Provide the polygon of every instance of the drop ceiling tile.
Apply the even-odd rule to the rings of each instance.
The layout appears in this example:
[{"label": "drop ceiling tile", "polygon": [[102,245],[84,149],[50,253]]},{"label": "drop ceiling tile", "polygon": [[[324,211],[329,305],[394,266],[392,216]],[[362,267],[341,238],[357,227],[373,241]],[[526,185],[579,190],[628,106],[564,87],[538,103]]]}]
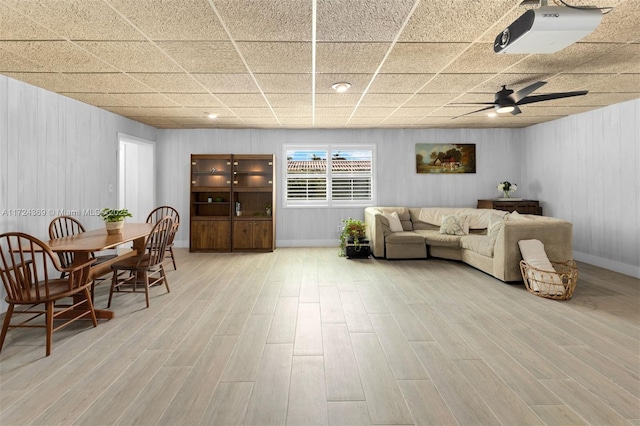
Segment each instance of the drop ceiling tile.
[{"label": "drop ceiling tile", "polygon": [[167,96],[157,93],[117,93],[118,98],[124,100],[125,102],[124,106],[153,107],[175,107],[180,105],[173,101]]},{"label": "drop ceiling tile", "polygon": [[450,0],[446,1],[421,1],[401,36],[401,41],[424,42],[441,42],[445,40],[451,42],[473,42],[508,10],[517,4],[512,0],[494,0],[487,2],[470,2],[466,0]]},{"label": "drop ceiling tile", "polygon": [[166,93],[167,96],[175,102],[185,107],[218,107],[222,106],[222,104],[217,97],[208,93]]},{"label": "drop ceiling tile", "polygon": [[436,93],[428,94],[421,93],[413,95],[410,99],[409,98],[403,106],[404,107],[420,107],[439,106],[455,100],[455,99],[459,97],[459,93]]},{"label": "drop ceiling tile", "polygon": [[[0,4],[0,40],[51,40],[62,39],[57,34],[41,26],[25,15],[4,4]],[[18,5],[24,2],[12,2]]]},{"label": "drop ceiling tile", "polygon": [[374,73],[380,64],[390,46],[390,43],[317,43],[316,48],[316,68],[318,73]]},{"label": "drop ceiling tile", "polygon": [[276,106],[283,107],[290,106],[294,107],[303,106],[311,106],[312,102],[312,98],[310,93],[305,94],[268,94],[266,95],[269,102],[272,106]]},{"label": "drop ceiling tile", "polygon": [[578,107],[562,106],[549,106],[546,101],[545,103],[529,104],[521,107],[522,113],[528,116],[566,116],[574,114],[578,114],[584,112],[594,109],[593,107],[587,106]]},{"label": "drop ceiling tile", "polygon": [[85,49],[119,70],[126,72],[178,72],[182,71],[179,67],[168,58],[155,46],[151,43],[146,41],[112,41],[105,42],[101,41],[81,41],[76,43],[82,48]]},{"label": "drop ceiling tile", "polygon": [[307,1],[257,0],[248,1],[227,0],[216,0],[214,3],[222,19],[230,30],[232,37],[237,41],[310,41],[312,37],[311,17],[312,11],[312,3]]},{"label": "drop ceiling tile", "polygon": [[280,128],[280,123],[276,118],[258,117],[250,117],[243,120],[243,127],[247,128]]},{"label": "drop ceiling tile", "polygon": [[469,44],[463,43],[397,43],[388,57],[381,69],[381,73],[434,73],[443,72],[443,68],[462,53],[462,52]]},{"label": "drop ceiling tile", "polygon": [[430,114],[434,111],[436,107],[403,107],[394,111],[392,117],[397,118],[406,118],[404,119],[413,118],[418,118],[426,116]]},{"label": "drop ceiling tile", "polygon": [[132,116],[141,117],[160,117],[164,118],[179,117],[188,117],[192,115],[192,112],[184,108],[179,107],[169,108],[157,108],[147,107],[143,108],[133,107],[102,107],[104,109],[126,117]]},{"label": "drop ceiling tile", "polygon": [[249,74],[192,74],[202,85],[213,93],[260,93],[257,86]]},{"label": "drop ceiling tile", "polygon": [[76,81],[77,87],[68,91],[81,92],[95,92],[116,93],[120,92],[125,93],[139,93],[151,91],[151,88],[139,82],[123,73],[68,73],[64,75]]},{"label": "drop ceiling tile", "polygon": [[318,73],[316,76],[316,93],[324,93],[337,94],[332,87],[333,83],[346,82],[352,84],[347,93],[338,94],[338,95],[363,93],[371,81],[374,74],[351,74],[343,73],[339,74],[333,73]]},{"label": "drop ceiling tile", "polygon": [[[581,65],[603,56],[613,48],[622,46],[620,45],[611,45],[592,43],[576,43],[562,50],[563,55],[553,54],[533,54],[528,56],[518,63],[511,66],[507,71],[511,73],[545,73],[572,72],[578,72]],[[495,55],[498,56],[509,56],[507,55]],[[600,72],[597,69],[592,71]],[[636,59],[636,64],[640,64]]]},{"label": "drop ceiling tile", "polygon": [[272,42],[239,42],[237,45],[240,52],[246,61],[252,73],[311,73],[311,43],[295,42],[278,43]]},{"label": "drop ceiling tile", "polygon": [[0,72],[4,73],[13,72],[43,72],[43,67],[31,61],[27,58],[2,49],[0,49]]},{"label": "drop ceiling tile", "polygon": [[180,128],[180,125],[174,121],[166,118],[144,117],[131,116],[130,119],[158,128],[163,128],[167,129],[176,128]]},{"label": "drop ceiling tile", "polygon": [[361,94],[338,93],[328,94],[321,93],[316,95],[315,103],[316,107],[337,106],[337,107],[344,106],[355,106],[361,98]]},{"label": "drop ceiling tile", "polygon": [[42,71],[55,72],[112,72],[117,70],[109,65],[92,55],[73,43],[65,41],[0,41],[0,48],[10,52],[15,55],[22,58],[28,58],[28,60],[42,67]]},{"label": "drop ceiling tile", "polygon": [[[548,81],[552,75],[548,74],[536,73],[523,74],[511,73],[504,73],[495,75],[473,89],[472,92],[493,93],[501,90],[502,86],[506,85],[508,89],[516,91],[536,82],[541,81]],[[548,87],[546,85],[536,91],[535,94],[539,94]],[[489,100],[493,101],[493,97]]]},{"label": "drop ceiling tile", "polygon": [[57,93],[68,91],[77,91],[81,88],[91,91],[95,91],[96,87],[83,86],[71,78],[59,73],[21,73],[5,72],[3,74],[14,79],[25,82],[38,87]]},{"label": "drop ceiling tile", "polygon": [[414,0],[355,0],[351,1],[337,0],[326,0],[317,3],[317,38],[319,42],[328,41],[350,42],[393,41],[413,7]]},{"label": "drop ceiling tile", "polygon": [[508,67],[510,72],[517,72],[512,66],[524,58],[528,55],[514,54],[498,54],[494,53],[492,43],[474,43],[464,52],[442,71],[444,73],[495,73],[502,72]]},{"label": "drop ceiling tile", "polygon": [[227,35],[207,0],[172,0],[168,1],[146,0],[109,0],[113,7],[117,10],[151,40],[228,40]]},{"label": "drop ceiling tile", "polygon": [[637,91],[640,91],[640,73],[635,73],[633,74],[624,74],[608,75],[585,85],[590,92],[618,92],[623,93],[628,92],[630,88],[635,87]]},{"label": "drop ceiling tile", "polygon": [[88,104],[103,108],[104,107],[116,107],[131,106],[131,104],[126,100],[117,95],[102,93],[62,92],[59,93],[59,94]]},{"label": "drop ceiling tile", "polygon": [[382,123],[386,126],[391,127],[408,127],[406,128],[416,127],[417,125],[416,123],[420,117],[410,117],[390,116],[385,119]]},{"label": "drop ceiling tile", "polygon": [[316,107],[315,111],[316,117],[344,117],[348,118],[352,113],[354,108],[346,107]]},{"label": "drop ceiling tile", "polygon": [[243,121],[239,118],[230,118],[211,120],[205,117],[171,117],[171,120],[183,126],[190,128],[234,128],[243,126]]},{"label": "drop ceiling tile", "polygon": [[455,74],[439,74],[434,76],[429,82],[420,92],[423,93],[463,93],[472,90],[481,85],[488,80],[492,78],[495,74],[487,74],[479,73],[477,74],[461,73]]},{"label": "drop ceiling tile", "polygon": [[[625,45],[606,45],[601,47],[597,44],[593,49],[603,54],[588,61],[584,61],[581,65],[574,68],[570,71],[578,73],[585,72],[608,73],[637,73],[640,68],[640,44],[629,44]],[[593,46],[591,43],[586,46]]]},{"label": "drop ceiling tile", "polygon": [[379,117],[383,118],[388,116],[393,113],[397,109],[394,107],[359,107],[355,112],[354,117]]},{"label": "drop ceiling tile", "polygon": [[268,107],[268,106],[263,96],[259,94],[235,94],[216,94],[216,97],[225,105],[232,107]]},{"label": "drop ceiling tile", "polygon": [[195,78],[186,73],[129,73],[128,75],[132,78],[139,81],[155,91],[160,92],[189,93],[200,93],[204,91],[203,86],[198,83]]},{"label": "drop ceiling tile", "polygon": [[312,124],[313,122],[311,117],[280,117],[279,119],[282,126],[289,128],[312,128],[313,126]]},{"label": "drop ceiling tile", "polygon": [[592,90],[593,85],[597,85],[598,83],[608,81],[615,76],[611,74],[598,73],[590,74],[568,73],[566,74],[558,74],[546,80],[547,84],[538,90],[541,92],[563,92],[581,90]]},{"label": "drop ceiling tile", "polygon": [[264,93],[309,93],[311,89],[311,74],[253,74]]},{"label": "drop ceiling tile", "polygon": [[371,93],[407,93],[411,94],[416,92],[421,89],[424,85],[434,77],[434,74],[378,74],[375,79],[368,92]]},{"label": "drop ceiling tile", "polygon": [[637,92],[621,93],[603,93],[591,92],[585,96],[581,96],[572,98],[567,98],[547,101],[543,104],[546,106],[572,106],[576,107],[585,106],[601,107],[640,98],[640,88]]},{"label": "drop ceiling tile", "polygon": [[275,107],[273,109],[276,114],[277,118],[294,117],[309,117],[313,116],[311,107]]},{"label": "drop ceiling tile", "polygon": [[[272,110],[268,108],[246,108],[234,107],[231,111],[237,116],[245,118],[274,118],[274,114]],[[225,115],[221,115],[222,118]]]},{"label": "drop ceiling tile", "polygon": [[412,96],[409,94],[366,94],[362,100],[359,106],[374,106],[378,107],[399,106],[408,100]]},{"label": "drop ceiling tile", "polygon": [[603,15],[602,20],[596,30],[580,41],[585,42],[636,42],[640,41],[640,33],[637,28],[640,28],[640,2],[636,0],[618,0],[620,1],[607,2],[606,6],[614,6],[614,9],[609,13]]},{"label": "drop ceiling tile", "polygon": [[[415,122],[415,124],[424,126],[429,127],[441,127],[455,125],[458,127],[465,127],[454,123],[458,120],[461,120],[462,117],[453,121],[449,118],[445,117],[429,116],[425,116]],[[477,120],[474,118],[471,120],[467,120],[467,122]]]},{"label": "drop ceiling tile", "polygon": [[199,41],[162,41],[157,43],[158,47],[188,72],[197,73],[247,73],[246,68],[231,42]]},{"label": "drop ceiling tile", "polygon": [[384,120],[379,117],[352,117],[348,122],[347,127],[362,128],[373,128],[378,126]]},{"label": "drop ceiling tile", "polygon": [[141,40],[145,37],[129,24],[102,0],[40,0],[36,1],[8,0],[4,2],[21,13],[28,16],[36,22],[67,39],[74,40]]}]

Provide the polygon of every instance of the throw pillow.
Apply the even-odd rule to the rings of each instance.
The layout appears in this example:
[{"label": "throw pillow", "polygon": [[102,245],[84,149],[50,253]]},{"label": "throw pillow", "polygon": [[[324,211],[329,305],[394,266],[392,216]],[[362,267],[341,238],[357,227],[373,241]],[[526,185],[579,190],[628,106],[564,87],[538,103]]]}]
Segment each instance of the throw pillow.
[{"label": "throw pillow", "polygon": [[504,225],[504,220],[503,216],[500,216],[496,214],[492,214],[490,218],[489,223],[487,230],[487,235],[492,236],[497,236],[500,231]]},{"label": "throw pillow", "polygon": [[443,217],[440,229],[440,234],[455,235],[460,236],[469,234],[469,217],[465,215],[466,216],[454,215],[448,215]]},{"label": "throw pillow", "polygon": [[515,210],[508,215],[508,220],[511,221],[528,221],[533,220],[521,214],[520,214],[516,211]]},{"label": "throw pillow", "polygon": [[383,213],[384,217],[388,220],[391,232],[395,233],[396,232],[402,232],[403,228],[397,212],[392,212],[391,214],[387,213]]}]

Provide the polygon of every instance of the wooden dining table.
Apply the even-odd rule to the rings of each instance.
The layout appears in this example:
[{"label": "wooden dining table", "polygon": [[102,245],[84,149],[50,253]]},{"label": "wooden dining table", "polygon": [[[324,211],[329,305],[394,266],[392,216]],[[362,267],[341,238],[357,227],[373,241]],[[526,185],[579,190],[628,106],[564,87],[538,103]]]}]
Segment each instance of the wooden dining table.
[{"label": "wooden dining table", "polygon": [[[154,223],[126,223],[119,234],[108,234],[105,228],[97,229],[65,237],[48,240],[48,244],[53,252],[74,252],[74,258],[73,265],[79,265],[88,261],[94,252],[115,248],[126,243],[132,242],[133,250],[122,254],[114,258],[91,267],[89,277],[90,281],[111,271],[111,265],[127,257],[144,254],[146,237],[150,234],[153,228]],[[96,317],[102,319],[112,319],[115,313],[111,310],[95,309]]]}]

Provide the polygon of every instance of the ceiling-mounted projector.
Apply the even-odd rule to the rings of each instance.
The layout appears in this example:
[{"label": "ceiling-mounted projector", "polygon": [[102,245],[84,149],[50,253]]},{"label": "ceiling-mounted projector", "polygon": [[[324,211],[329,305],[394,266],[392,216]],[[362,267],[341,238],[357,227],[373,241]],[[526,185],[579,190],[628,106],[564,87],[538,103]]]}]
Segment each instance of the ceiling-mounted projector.
[{"label": "ceiling-mounted projector", "polygon": [[539,8],[528,10],[497,36],[494,45],[494,52],[499,53],[524,54],[543,53],[554,53],[578,41],[596,29],[602,18],[602,12],[599,8],[587,9],[579,9],[567,7],[544,6]]}]

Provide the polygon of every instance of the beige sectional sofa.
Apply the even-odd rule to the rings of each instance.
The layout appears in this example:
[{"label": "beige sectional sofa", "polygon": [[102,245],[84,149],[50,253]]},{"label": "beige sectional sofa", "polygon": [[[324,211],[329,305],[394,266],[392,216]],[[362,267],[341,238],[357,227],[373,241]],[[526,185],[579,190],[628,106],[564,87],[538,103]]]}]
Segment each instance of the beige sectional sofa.
[{"label": "beige sectional sofa", "polygon": [[[367,236],[370,242],[372,255],[389,259],[425,259],[433,257],[462,261],[505,282],[522,280],[519,263],[522,258],[517,241],[528,239],[536,239],[542,241],[548,257],[553,260],[563,261],[572,259],[572,223],[555,218],[530,215],[521,215],[498,210],[465,208],[447,208],[367,207],[364,212]],[[469,227],[464,235],[452,235],[441,232],[442,221],[452,219],[468,218],[464,225]],[[396,232],[392,232],[389,217],[394,211],[397,215],[402,228],[395,222]]]}]

